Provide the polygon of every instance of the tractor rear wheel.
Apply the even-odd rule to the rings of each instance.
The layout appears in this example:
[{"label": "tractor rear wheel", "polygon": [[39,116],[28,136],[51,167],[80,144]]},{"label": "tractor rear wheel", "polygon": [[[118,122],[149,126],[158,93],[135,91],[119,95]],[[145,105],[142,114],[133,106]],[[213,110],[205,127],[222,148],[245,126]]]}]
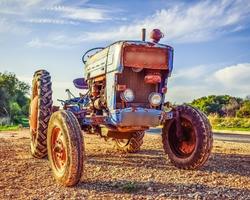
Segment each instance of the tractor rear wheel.
[{"label": "tractor rear wheel", "polygon": [[141,146],[143,143],[143,139],[145,132],[143,131],[137,131],[133,133],[131,138],[127,139],[115,139],[115,143],[116,149],[117,149],[124,152],[131,153],[135,153],[139,151]]},{"label": "tractor rear wheel", "polygon": [[29,118],[30,127],[31,141],[31,155],[37,158],[44,158],[47,154],[47,148],[46,143],[47,143],[46,139],[48,124],[52,111],[52,100],[51,77],[49,73],[45,70],[40,70],[34,73],[32,84],[32,91],[30,107]]},{"label": "tractor rear wheel", "polygon": [[53,113],[49,122],[47,141],[48,156],[53,174],[55,179],[62,185],[67,186],[71,186],[75,185],[79,182],[82,175],[83,170],[84,158],[84,143],[81,128],[77,119],[73,113],[69,111],[60,110]]},{"label": "tractor rear wheel", "polygon": [[178,136],[177,129],[177,120],[173,119],[165,123],[162,132],[162,137],[163,147],[171,162],[177,167],[183,169],[196,169],[204,165],[208,158],[211,152],[213,140],[212,135],[211,126],[206,116],[199,110],[187,105],[183,105],[176,108],[179,113],[179,121],[181,129],[180,130],[181,136]]}]

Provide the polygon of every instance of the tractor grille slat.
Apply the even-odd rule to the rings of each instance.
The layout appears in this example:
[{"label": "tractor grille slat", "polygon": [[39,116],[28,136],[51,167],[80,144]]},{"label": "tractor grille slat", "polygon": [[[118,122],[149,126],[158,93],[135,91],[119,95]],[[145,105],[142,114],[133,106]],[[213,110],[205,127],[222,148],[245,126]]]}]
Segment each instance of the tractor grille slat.
[{"label": "tractor grille slat", "polygon": [[[135,95],[135,99],[131,104],[140,104],[144,107],[149,107],[148,97],[151,92],[155,92],[156,90],[156,85],[150,84],[145,83],[144,80],[145,74],[145,70],[141,70],[143,71],[137,73],[132,71],[132,68],[128,67],[124,67],[123,73],[118,75],[118,84],[121,85],[126,85],[126,88],[128,88],[132,89]],[[118,106],[120,102],[121,104],[120,93],[121,92],[117,92],[117,100]]]}]

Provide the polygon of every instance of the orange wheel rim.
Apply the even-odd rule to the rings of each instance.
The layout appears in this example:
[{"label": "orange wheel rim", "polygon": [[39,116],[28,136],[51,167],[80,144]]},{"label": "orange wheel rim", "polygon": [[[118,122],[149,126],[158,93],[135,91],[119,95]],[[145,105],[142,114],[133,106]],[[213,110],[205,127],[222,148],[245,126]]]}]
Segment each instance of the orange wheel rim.
[{"label": "orange wheel rim", "polygon": [[191,155],[194,151],[196,146],[196,133],[194,127],[194,126],[191,121],[187,118],[182,117],[180,118],[181,122],[181,127],[182,137],[180,138],[177,137],[176,125],[175,121],[174,124],[173,122],[170,128],[170,132],[169,141],[171,148],[178,157],[187,157]]},{"label": "orange wheel rim", "polygon": [[64,170],[67,160],[67,152],[65,139],[63,133],[59,127],[54,127],[52,131],[51,140],[51,153],[53,162],[56,169],[60,172],[61,172]]},{"label": "orange wheel rim", "polygon": [[30,128],[32,135],[32,140],[35,141],[37,135],[38,119],[38,91],[37,84],[35,84],[33,88],[33,99],[31,100],[30,107]]},{"label": "orange wheel rim", "polygon": [[183,141],[182,139],[179,143],[179,150],[184,154],[188,154],[192,153],[195,147],[196,141],[194,129],[193,130],[192,123],[190,121],[184,120],[181,124],[183,135]]},{"label": "orange wheel rim", "polygon": [[116,139],[117,143],[120,147],[124,147],[128,145],[129,141],[129,139],[117,139],[117,141]]}]

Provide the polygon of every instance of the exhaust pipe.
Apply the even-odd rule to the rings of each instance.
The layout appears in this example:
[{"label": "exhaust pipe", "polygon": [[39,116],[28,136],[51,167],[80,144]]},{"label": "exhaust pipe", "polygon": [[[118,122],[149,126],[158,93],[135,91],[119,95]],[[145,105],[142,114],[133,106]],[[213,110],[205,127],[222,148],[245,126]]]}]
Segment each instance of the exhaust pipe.
[{"label": "exhaust pipe", "polygon": [[145,41],[146,37],[146,29],[144,28],[142,28],[142,41]]}]

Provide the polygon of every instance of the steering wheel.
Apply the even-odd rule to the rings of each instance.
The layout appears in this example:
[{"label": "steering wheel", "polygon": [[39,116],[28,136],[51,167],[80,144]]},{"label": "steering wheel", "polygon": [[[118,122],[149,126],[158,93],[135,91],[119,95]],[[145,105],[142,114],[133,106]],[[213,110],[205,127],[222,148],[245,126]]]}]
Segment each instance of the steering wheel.
[{"label": "steering wheel", "polygon": [[[82,62],[85,64],[87,60],[86,57],[91,51],[95,51],[95,49],[97,53],[97,50],[101,50],[105,48],[103,47],[95,47],[97,48],[93,48],[87,51],[86,51],[82,57]],[[92,53],[92,55],[93,55],[93,54]]]}]

